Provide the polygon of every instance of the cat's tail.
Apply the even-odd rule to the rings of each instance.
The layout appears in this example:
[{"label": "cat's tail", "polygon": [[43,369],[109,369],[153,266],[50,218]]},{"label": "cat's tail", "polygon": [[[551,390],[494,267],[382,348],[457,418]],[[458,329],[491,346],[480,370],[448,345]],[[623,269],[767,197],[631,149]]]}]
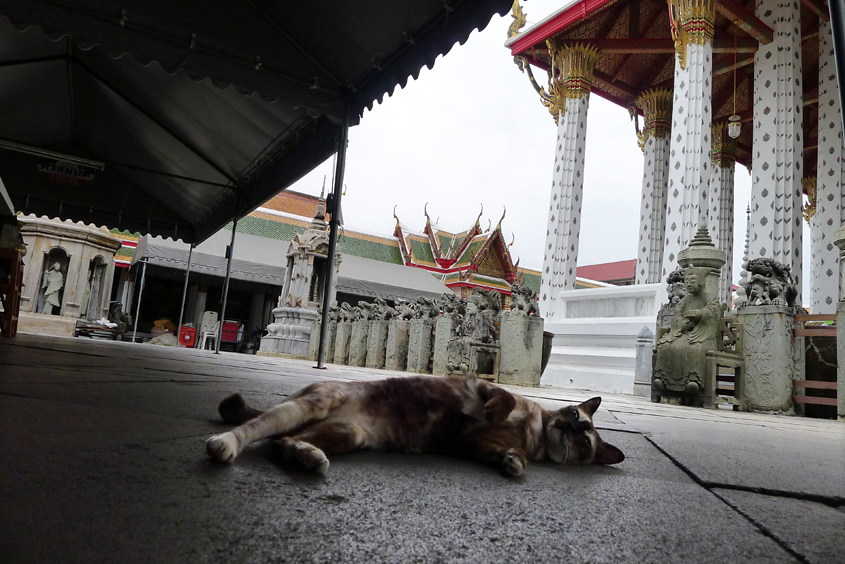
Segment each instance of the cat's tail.
[{"label": "cat's tail", "polygon": [[219,413],[224,422],[234,425],[240,425],[263,414],[264,412],[249,406],[240,394],[236,393],[221,401],[218,408]]}]

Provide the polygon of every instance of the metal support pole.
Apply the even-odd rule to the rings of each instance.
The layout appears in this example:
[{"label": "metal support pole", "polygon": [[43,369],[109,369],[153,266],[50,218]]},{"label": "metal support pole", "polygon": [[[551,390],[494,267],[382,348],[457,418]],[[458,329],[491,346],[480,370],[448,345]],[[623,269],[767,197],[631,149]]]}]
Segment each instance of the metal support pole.
[{"label": "metal support pole", "polygon": [[[838,82],[841,108],[845,108],[845,0],[829,0],[830,19],[836,66],[837,82]],[[845,130],[845,117],[841,113],[840,118],[843,122],[843,127]]]},{"label": "metal support pole", "polygon": [[237,228],[238,218],[237,211],[233,221],[232,235],[228,251],[226,276],[224,282],[222,307],[219,322],[218,332],[216,340],[215,354],[219,354],[225,317],[232,261],[233,261],[235,238]]},{"label": "metal support pole", "polygon": [[334,177],[333,196],[333,202],[334,206],[331,212],[329,244],[325,270],[321,320],[317,364],[316,368],[324,369],[324,358],[326,345],[325,341],[327,332],[332,285],[335,274],[334,269],[334,261],[336,250],[339,222],[341,214],[341,198],[348,140],[349,118],[347,109],[346,120],[343,127],[338,134],[337,157]]},{"label": "metal support pole", "polygon": [[137,298],[136,315],[135,315],[133,331],[133,338],[132,342],[135,343],[136,339],[138,321],[141,303],[142,296],[145,284],[145,276],[147,261],[143,260],[142,275],[140,283],[140,286]]},{"label": "metal support pole", "polygon": [[181,333],[181,330],[187,292],[191,265],[192,253],[194,246],[192,243],[189,249],[189,254],[185,276],[185,280],[183,290],[182,302],[181,306],[180,313],[178,328],[178,333]]}]

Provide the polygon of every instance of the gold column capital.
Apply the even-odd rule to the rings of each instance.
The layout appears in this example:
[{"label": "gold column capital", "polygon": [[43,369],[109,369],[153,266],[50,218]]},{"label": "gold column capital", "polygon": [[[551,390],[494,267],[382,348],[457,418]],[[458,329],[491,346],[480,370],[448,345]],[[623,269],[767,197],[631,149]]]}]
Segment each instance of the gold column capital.
[{"label": "gold column capital", "polygon": [[[564,88],[566,98],[581,98],[590,94],[594,68],[599,56],[598,49],[592,46],[575,44],[554,49],[552,60],[558,72],[559,79]],[[553,43],[548,41],[551,54]]]},{"label": "gold column capital", "polygon": [[711,161],[718,166],[722,168],[726,168],[734,166],[736,160],[737,144],[737,140],[728,135],[728,122],[720,122],[712,125],[711,152]]},{"label": "gold column capital", "polygon": [[673,103],[673,89],[661,88],[663,89],[652,89],[642,92],[637,99],[636,106],[642,109],[644,122],[642,131],[638,133],[638,144],[642,150],[649,135],[658,138],[666,138],[671,132],[671,118]]},{"label": "gold column capital", "polygon": [[670,28],[681,67],[685,69],[686,45],[691,44],[703,45],[713,40],[716,17],[715,7],[717,0],[669,0],[670,22]]}]

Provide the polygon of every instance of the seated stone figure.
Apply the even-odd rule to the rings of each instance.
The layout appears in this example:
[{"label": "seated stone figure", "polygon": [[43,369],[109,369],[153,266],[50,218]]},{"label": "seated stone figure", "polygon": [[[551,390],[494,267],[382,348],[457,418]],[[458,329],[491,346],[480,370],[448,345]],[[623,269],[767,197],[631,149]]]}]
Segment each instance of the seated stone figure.
[{"label": "seated stone figure", "polygon": [[685,286],[688,293],[679,301],[669,332],[658,341],[655,350],[656,355],[652,385],[654,390],[667,390],[695,395],[704,391],[705,365],[705,352],[709,350],[717,350],[720,336],[720,324],[723,308],[715,295],[708,295],[705,289],[706,269],[690,267],[685,272]]}]

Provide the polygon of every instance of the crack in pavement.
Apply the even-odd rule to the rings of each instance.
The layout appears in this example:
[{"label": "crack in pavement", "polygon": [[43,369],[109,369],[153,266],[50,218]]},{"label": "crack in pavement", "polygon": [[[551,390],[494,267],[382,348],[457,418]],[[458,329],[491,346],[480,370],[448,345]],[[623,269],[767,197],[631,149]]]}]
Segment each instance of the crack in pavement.
[{"label": "crack in pavement", "polygon": [[[811,560],[804,554],[792,546],[787,540],[782,538],[774,531],[748,514],[716,492],[714,488],[730,489],[720,485],[714,485],[700,478],[690,469],[667,451],[660,446],[647,434],[642,434],[646,440],[697,484],[702,487],[745,519],[765,536],[769,538],[785,551],[801,562],[807,564],[812,564]],[[754,488],[733,487],[732,489],[754,492]]]}]

